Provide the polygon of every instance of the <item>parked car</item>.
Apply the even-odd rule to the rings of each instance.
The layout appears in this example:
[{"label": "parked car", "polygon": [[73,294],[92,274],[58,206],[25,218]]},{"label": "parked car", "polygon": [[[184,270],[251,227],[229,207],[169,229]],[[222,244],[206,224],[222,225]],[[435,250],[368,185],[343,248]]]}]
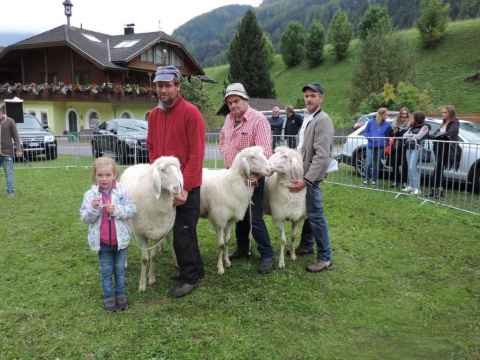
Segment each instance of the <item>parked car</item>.
[{"label": "parked car", "polygon": [[146,141],[148,130],[148,122],[144,120],[132,119],[112,119],[102,123],[93,133],[91,144],[92,144],[92,156],[95,158],[105,155],[111,156],[117,159],[120,165],[132,163],[148,163],[148,150],[146,145]]},{"label": "parked car", "polygon": [[[368,123],[368,121],[372,119],[376,116],[377,112],[373,112],[368,114],[362,115],[359,117],[353,126],[353,130],[357,130]],[[386,114],[389,118],[393,118],[397,116],[399,112],[397,111],[390,111]]]},{"label": "parked car", "polygon": [[26,159],[31,159],[36,156],[45,155],[46,160],[53,160],[57,158],[57,141],[53,133],[51,133],[46,125],[42,126],[38,119],[30,114],[24,114],[24,122],[16,124],[23,150],[23,154]]},{"label": "parked car", "polygon": [[[478,191],[480,188],[480,125],[467,121],[460,120],[459,140],[462,153],[460,164],[458,170],[453,169],[444,169],[444,177],[448,179],[472,185]],[[354,167],[356,175],[365,178],[366,150],[368,140],[364,137],[363,132],[366,126],[364,125],[351,134],[345,139],[339,159],[344,163]],[[420,173],[425,176],[433,176],[435,164],[435,155],[433,152],[433,146],[432,137],[425,141],[424,151],[431,151],[430,162],[420,162],[419,167]],[[430,129],[429,134],[431,135],[437,130],[441,123],[441,119],[427,118],[425,122],[430,125]],[[393,171],[393,168],[388,166],[388,154],[381,158],[380,171],[389,172]]]}]

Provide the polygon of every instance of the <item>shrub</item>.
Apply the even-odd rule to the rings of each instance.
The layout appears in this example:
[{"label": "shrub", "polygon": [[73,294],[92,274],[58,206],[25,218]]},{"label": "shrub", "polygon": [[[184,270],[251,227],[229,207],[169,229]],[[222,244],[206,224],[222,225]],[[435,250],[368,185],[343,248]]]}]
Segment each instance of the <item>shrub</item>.
[{"label": "shrub", "polygon": [[329,40],[332,45],[332,49],[331,50],[332,54],[336,56],[339,61],[345,58],[350,42],[353,37],[353,29],[352,25],[348,19],[347,13],[339,8],[335,14],[329,26],[328,33]]},{"label": "shrub", "polygon": [[443,6],[443,0],[423,0],[422,5],[421,17],[416,21],[416,25],[420,33],[420,38],[421,42],[424,47],[432,48],[438,45],[446,30],[449,19],[448,15],[450,8],[450,4]]},{"label": "shrub", "polygon": [[306,43],[307,49],[306,57],[308,62],[311,67],[315,67],[322,63],[324,59],[323,50],[325,42],[325,31],[323,25],[316,21],[313,21],[308,31]]},{"label": "shrub", "polygon": [[291,21],[285,30],[282,34],[280,42],[280,53],[284,62],[288,67],[292,67],[302,62],[305,57],[305,40],[306,32],[304,28],[300,22],[296,21]]},{"label": "shrub", "polygon": [[365,12],[358,25],[358,36],[361,40],[365,40],[370,33],[379,32],[390,32],[392,28],[392,24],[391,19],[387,12],[387,9],[377,5],[374,6],[372,6]]}]

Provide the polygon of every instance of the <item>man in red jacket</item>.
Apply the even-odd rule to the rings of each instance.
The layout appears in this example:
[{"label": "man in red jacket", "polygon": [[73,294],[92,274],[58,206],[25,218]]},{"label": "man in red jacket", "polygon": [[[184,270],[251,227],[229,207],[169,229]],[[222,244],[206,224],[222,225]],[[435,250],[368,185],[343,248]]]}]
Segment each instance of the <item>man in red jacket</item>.
[{"label": "man in red jacket", "polygon": [[200,186],[202,182],[202,172],[205,144],[205,125],[203,117],[196,107],[183,99],[180,93],[181,84],[179,70],[173,66],[166,66],[157,68],[155,80],[159,101],[158,106],[152,110],[148,118],[149,125],[147,143],[150,164],[162,156],[174,156],[179,159],[184,180],[184,191],[174,198],[174,205],[176,205],[176,216],[173,229],[174,239],[173,244],[180,270],[178,276],[174,275],[171,279],[178,280],[178,284],[171,294],[172,297],[177,298],[188,295],[198,287],[199,279],[204,277],[204,265],[199,251],[196,227],[200,214]]}]

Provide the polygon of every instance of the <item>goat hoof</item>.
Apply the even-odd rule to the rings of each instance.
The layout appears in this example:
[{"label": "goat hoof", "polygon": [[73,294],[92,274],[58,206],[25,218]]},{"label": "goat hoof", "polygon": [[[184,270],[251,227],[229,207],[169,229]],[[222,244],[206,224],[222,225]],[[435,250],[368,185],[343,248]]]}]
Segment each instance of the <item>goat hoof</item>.
[{"label": "goat hoof", "polygon": [[222,268],[221,270],[218,270],[218,275],[222,276],[222,274],[223,276],[225,272]]},{"label": "goat hoof", "polygon": [[225,265],[228,269],[229,268],[231,267],[231,262],[226,262]]},{"label": "goat hoof", "polygon": [[156,283],[156,279],[152,279],[154,280],[149,280],[149,285],[152,286]]},{"label": "goat hoof", "polygon": [[141,287],[139,289],[140,294],[141,293],[145,293],[146,291],[146,289]]}]

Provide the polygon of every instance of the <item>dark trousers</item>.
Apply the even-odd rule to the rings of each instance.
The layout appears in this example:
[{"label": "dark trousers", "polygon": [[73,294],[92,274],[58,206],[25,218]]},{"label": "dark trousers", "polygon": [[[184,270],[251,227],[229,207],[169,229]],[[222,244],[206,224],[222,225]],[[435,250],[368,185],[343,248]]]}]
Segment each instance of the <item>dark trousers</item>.
[{"label": "dark trousers", "polygon": [[406,158],[406,150],[404,146],[405,142],[401,139],[395,139],[395,143],[391,149],[390,162],[390,166],[393,167],[393,173],[390,174],[391,178],[394,182],[402,184],[407,183],[408,171],[408,166]]},{"label": "dark trousers", "polygon": [[179,267],[179,284],[195,284],[204,272],[204,264],[199,249],[196,228],[200,214],[200,187],[196,187],[189,192],[187,199],[184,205],[176,207],[176,216],[173,231],[173,244]]},{"label": "dark trousers", "polygon": [[[265,179],[261,178],[258,182],[258,186],[255,189],[251,200],[254,203],[251,205],[252,213],[252,234],[257,244],[257,247],[262,259],[273,259],[274,255],[266,225],[263,219],[262,203],[265,184]],[[250,215],[250,210],[248,208],[243,220],[236,223],[236,227],[235,231],[237,240],[237,246],[239,251],[246,252],[249,250]]]},{"label": "dark trousers", "polygon": [[288,147],[294,149],[296,148],[297,144],[297,142],[295,136],[291,135],[288,138]]},{"label": "dark trousers", "polygon": [[443,187],[443,163],[444,151],[444,147],[449,145],[442,142],[437,142],[436,145],[435,151],[436,162],[434,170],[434,183],[429,185],[434,188]]}]

